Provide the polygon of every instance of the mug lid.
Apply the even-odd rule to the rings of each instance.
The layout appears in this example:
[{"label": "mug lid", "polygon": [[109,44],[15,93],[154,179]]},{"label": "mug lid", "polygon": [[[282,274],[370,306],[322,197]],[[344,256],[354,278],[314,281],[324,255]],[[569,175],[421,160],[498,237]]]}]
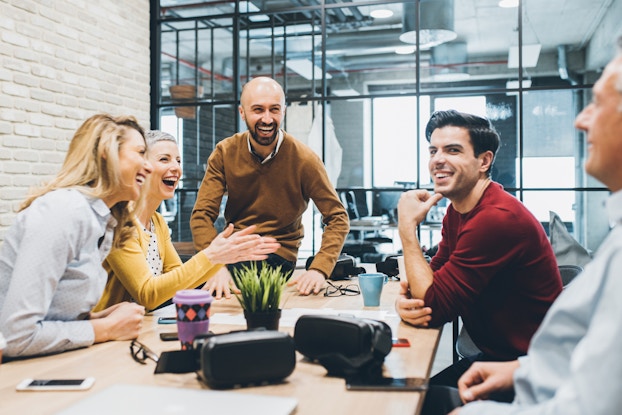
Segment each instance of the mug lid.
[{"label": "mug lid", "polygon": [[201,303],[203,304],[208,303],[212,303],[213,299],[212,295],[207,291],[199,289],[191,289],[187,290],[178,290],[172,300],[174,304],[175,303]]}]

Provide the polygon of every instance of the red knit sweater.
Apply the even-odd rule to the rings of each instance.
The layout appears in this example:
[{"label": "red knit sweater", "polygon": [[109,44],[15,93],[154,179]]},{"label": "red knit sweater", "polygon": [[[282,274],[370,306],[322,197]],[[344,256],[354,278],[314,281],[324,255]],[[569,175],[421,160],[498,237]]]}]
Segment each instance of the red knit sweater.
[{"label": "red knit sweater", "polygon": [[503,190],[502,185],[492,182],[474,209],[465,214],[460,214],[450,206],[443,221],[442,238],[438,251],[430,263],[434,273],[434,282],[427,291],[424,300],[433,311],[431,325],[438,326],[460,315],[473,341],[485,353],[496,360],[509,360],[525,354],[532,336],[539,326],[548,309],[562,289],[562,283],[552,248],[542,226],[518,199]]}]

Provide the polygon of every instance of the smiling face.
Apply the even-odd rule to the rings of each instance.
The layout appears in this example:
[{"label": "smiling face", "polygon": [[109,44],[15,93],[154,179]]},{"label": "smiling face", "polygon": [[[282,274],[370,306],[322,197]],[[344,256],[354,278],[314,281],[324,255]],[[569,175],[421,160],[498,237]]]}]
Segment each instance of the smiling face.
[{"label": "smiling face", "polygon": [[153,167],[153,171],[149,178],[149,197],[160,202],[167,199],[174,197],[174,193],[182,174],[181,158],[177,144],[173,141],[163,140],[152,144],[147,154],[147,158]]},{"label": "smiling face", "polygon": [[125,133],[125,141],[119,146],[118,161],[119,168],[120,188],[113,194],[109,197],[105,199],[106,204],[110,207],[121,201],[134,201],[138,200],[140,194],[140,190],[143,184],[152,170],[152,165],[145,159],[146,148],[146,144],[142,135],[136,129],[128,128]]},{"label": "smiling face", "polygon": [[255,150],[260,152],[269,154],[276,145],[276,140],[285,112],[285,100],[283,90],[277,82],[269,78],[254,78],[246,84],[242,93],[239,109],[242,118],[245,122],[252,137]]},{"label": "smiling face", "polygon": [[429,150],[430,157],[429,166],[430,173],[434,183],[434,190],[450,200],[456,206],[468,200],[479,181],[488,181],[486,172],[492,159],[491,151],[484,152],[476,158],[467,128],[452,126],[446,126],[434,130],[431,136]]},{"label": "smiling face", "polygon": [[622,56],[619,56],[607,65],[601,77],[594,85],[592,102],[578,115],[575,121],[575,127],[587,133],[588,155],[585,164],[586,172],[603,183],[612,191],[622,190],[622,165],[620,158],[622,151],[622,92],[620,92],[622,80]]}]

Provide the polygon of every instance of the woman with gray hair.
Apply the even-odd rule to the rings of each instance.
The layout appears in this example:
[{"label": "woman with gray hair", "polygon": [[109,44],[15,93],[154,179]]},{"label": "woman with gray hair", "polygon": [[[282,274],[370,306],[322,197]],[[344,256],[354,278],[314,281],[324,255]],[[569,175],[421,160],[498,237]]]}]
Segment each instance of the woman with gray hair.
[{"label": "woman with gray hair", "polygon": [[124,301],[135,301],[150,310],[154,309],[171,299],[178,290],[195,288],[201,286],[225,264],[251,260],[264,260],[268,254],[276,251],[280,245],[275,239],[254,234],[255,226],[234,233],[232,223],[206,248],[196,254],[186,262],[182,262],[171,241],[169,228],[163,217],[157,210],[164,200],[172,198],[182,175],[181,159],[176,139],[169,134],[161,131],[147,131],[147,158],[153,166],[153,171],[148,178],[143,188],[135,210],[136,233],[121,248],[113,249],[104,262],[104,267],[108,273],[108,281],[103,295],[95,310],[99,310]]}]

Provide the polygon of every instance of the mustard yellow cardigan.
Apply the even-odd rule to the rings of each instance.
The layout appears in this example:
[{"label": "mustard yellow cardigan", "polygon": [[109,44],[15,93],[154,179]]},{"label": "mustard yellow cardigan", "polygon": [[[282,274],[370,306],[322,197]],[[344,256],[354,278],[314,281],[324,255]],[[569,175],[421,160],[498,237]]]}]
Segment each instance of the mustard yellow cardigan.
[{"label": "mustard yellow cardigan", "polygon": [[152,217],[160,255],[163,263],[163,271],[161,275],[154,277],[147,261],[147,253],[149,242],[149,236],[137,222],[135,237],[129,239],[122,248],[113,248],[104,262],[103,265],[108,274],[108,280],[103,295],[93,311],[99,311],[118,303],[125,301],[133,301],[144,306],[148,310],[152,310],[173,297],[177,290],[196,288],[204,283],[221,268],[221,264],[216,265],[211,263],[205,255],[201,253],[195,255],[185,263],[182,262],[171,241],[168,225],[159,213],[155,213]]}]

